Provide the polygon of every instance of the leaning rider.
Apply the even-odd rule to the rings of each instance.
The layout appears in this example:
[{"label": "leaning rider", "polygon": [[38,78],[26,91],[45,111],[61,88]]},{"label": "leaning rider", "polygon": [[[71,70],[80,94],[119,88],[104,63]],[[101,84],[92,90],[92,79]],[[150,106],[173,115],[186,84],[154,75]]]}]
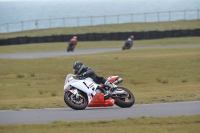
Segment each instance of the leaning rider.
[{"label": "leaning rider", "polygon": [[76,46],[78,41],[77,42],[77,37],[76,36],[72,36],[74,37],[70,39],[69,44],[70,46],[74,46],[75,47]]},{"label": "leaning rider", "polygon": [[125,44],[126,47],[131,48],[133,46],[133,42],[134,36],[130,36],[126,41]]},{"label": "leaning rider", "polygon": [[89,67],[84,67],[84,64],[80,61],[76,61],[73,65],[74,74],[78,75],[77,76],[77,78],[82,79],[84,76],[84,78],[88,77],[92,78],[95,83],[99,84],[103,84],[107,86],[111,89],[116,88],[116,85],[114,83],[110,83],[108,80],[103,77],[98,75]]}]

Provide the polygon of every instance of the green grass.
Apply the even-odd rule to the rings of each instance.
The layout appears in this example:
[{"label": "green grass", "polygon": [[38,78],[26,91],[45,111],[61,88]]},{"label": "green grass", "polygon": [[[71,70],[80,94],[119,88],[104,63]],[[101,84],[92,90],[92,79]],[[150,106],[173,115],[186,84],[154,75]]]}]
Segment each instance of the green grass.
[{"label": "green grass", "polygon": [[47,124],[27,124],[5,125],[0,125],[0,132],[5,133],[36,133],[34,132],[41,133],[53,133],[57,132],[78,133],[88,133],[92,132],[99,133],[113,133],[113,131],[116,133],[134,133],[132,132],[139,133],[199,133],[200,131],[200,126],[199,128],[200,120],[200,115],[196,115],[198,116],[184,116],[176,117],[156,118],[150,117],[132,118],[128,118],[124,120],[104,120],[94,121],[80,122],[82,121],[76,122],[66,122],[58,121]]},{"label": "green grass", "polygon": [[72,73],[72,65],[75,61],[80,60],[84,62],[86,66],[90,66],[96,73],[105,77],[113,75],[118,75],[124,79],[124,80],[120,86],[126,87],[134,93],[136,100],[136,104],[151,103],[158,103],[182,101],[191,101],[200,100],[200,47],[195,48],[152,49],[122,51],[89,55],[56,57],[52,58],[30,59],[0,59],[0,69],[1,67],[0,76],[0,109],[13,109],[17,110],[23,108],[44,108],[67,107],[63,100],[63,86],[65,78],[68,73]]},{"label": "green grass", "polygon": [[[66,50],[67,44],[68,46],[67,42],[63,43],[47,43],[31,44],[17,45],[5,46],[1,46],[0,49],[0,54],[13,53],[32,52],[54,51],[65,50]],[[182,37],[180,38],[170,38],[160,39],[146,40],[134,41],[134,46],[149,46],[166,45],[170,45],[189,44],[199,44],[200,42],[200,37]],[[124,43],[124,41],[96,41],[92,42],[78,42],[78,44],[75,50],[82,49],[86,49],[103,48],[122,47]]]},{"label": "green grass", "polygon": [[117,32],[121,32],[144,31],[152,31],[156,30],[160,31],[176,29],[191,29],[200,28],[200,21],[198,20],[189,20],[185,21],[183,20],[181,21],[162,22],[158,22],[140,23],[135,23],[117,24],[113,24],[94,26],[74,27],[58,28],[48,29],[34,30],[28,31],[24,31],[9,33],[0,33],[0,39],[3,38],[10,38],[24,36],[44,36],[51,35],[70,34],[75,34],[94,33],[104,33]]}]

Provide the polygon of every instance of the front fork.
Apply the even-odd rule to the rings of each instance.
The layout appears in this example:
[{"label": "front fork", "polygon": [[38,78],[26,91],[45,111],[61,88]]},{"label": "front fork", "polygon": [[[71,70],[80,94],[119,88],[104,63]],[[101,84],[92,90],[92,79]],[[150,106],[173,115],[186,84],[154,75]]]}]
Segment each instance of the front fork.
[{"label": "front fork", "polygon": [[71,89],[73,90],[68,90],[73,94],[74,94],[76,98],[80,98],[78,97],[80,96],[77,89]]}]

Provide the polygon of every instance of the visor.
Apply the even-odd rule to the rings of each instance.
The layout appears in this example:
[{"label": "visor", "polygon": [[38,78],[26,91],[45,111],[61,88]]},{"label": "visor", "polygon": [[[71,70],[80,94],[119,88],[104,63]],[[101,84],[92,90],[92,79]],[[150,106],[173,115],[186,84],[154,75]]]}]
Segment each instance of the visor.
[{"label": "visor", "polygon": [[77,74],[77,72],[80,70],[78,69],[73,69],[74,73]]}]

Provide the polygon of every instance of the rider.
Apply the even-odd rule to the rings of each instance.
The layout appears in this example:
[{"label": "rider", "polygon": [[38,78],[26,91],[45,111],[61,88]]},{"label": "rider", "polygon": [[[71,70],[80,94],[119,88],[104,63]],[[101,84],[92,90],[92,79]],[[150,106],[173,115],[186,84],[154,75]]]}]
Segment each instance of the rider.
[{"label": "rider", "polygon": [[82,79],[82,77],[86,77],[84,78],[88,77],[92,78],[95,83],[99,84],[103,84],[111,88],[111,89],[116,87],[116,85],[112,83],[111,83],[106,79],[103,77],[98,75],[89,67],[84,67],[84,64],[80,61],[76,61],[73,65],[74,74],[76,74],[78,79]]},{"label": "rider", "polygon": [[132,35],[126,40],[125,45],[126,47],[131,48],[133,46],[133,42],[134,36]]},{"label": "rider", "polygon": [[75,47],[76,46],[78,41],[77,42],[77,37],[76,36],[72,36],[74,37],[70,39],[69,44],[70,46],[74,46]]}]

